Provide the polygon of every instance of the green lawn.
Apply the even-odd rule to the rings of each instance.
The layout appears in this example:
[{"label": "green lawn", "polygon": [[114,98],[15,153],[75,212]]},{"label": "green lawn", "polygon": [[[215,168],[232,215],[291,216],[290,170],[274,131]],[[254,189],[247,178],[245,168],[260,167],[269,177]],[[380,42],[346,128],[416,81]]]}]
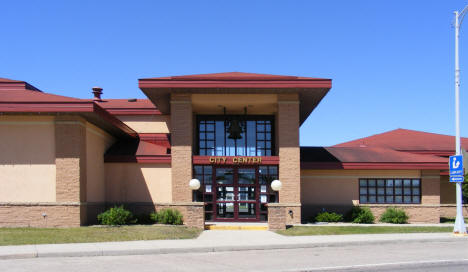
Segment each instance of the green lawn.
[{"label": "green lawn", "polygon": [[201,229],[185,227],[186,226],[150,226],[137,225],[133,226],[105,227],[92,226],[90,227],[64,228],[0,228],[0,246],[5,245],[43,244],[50,243],[73,243],[96,242],[119,241],[144,240],[177,239],[185,239],[196,238],[201,233]]},{"label": "green lawn", "polygon": [[294,236],[323,235],[332,235],[355,234],[372,234],[395,233],[419,233],[442,232],[452,232],[454,227],[427,227],[393,226],[296,226],[283,230],[278,231],[276,232],[283,235]]}]

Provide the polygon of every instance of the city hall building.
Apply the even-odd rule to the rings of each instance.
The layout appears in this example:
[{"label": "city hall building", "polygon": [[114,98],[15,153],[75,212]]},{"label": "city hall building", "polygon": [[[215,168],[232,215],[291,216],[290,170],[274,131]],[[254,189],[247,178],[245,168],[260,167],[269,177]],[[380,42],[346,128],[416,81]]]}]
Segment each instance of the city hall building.
[{"label": "city hall building", "polygon": [[[377,217],[388,207],[398,207],[407,211],[411,222],[439,222],[440,216],[455,217],[455,188],[448,181],[448,157],[454,153],[454,137],[410,130],[399,129],[329,147],[300,147],[299,142],[299,128],[332,87],[330,79],[243,73],[223,73],[139,79],[139,87],[148,99],[108,99],[99,87],[93,88],[94,98],[78,99],[44,92],[24,81],[0,79],[0,226],[75,226],[95,224],[97,214],[114,205],[124,205],[136,214],[148,213],[168,207],[182,211],[185,225],[198,227],[217,222],[266,222],[271,230],[303,222],[320,211],[346,212],[354,205],[368,206]],[[197,179],[201,186],[189,187],[191,179]],[[463,149],[468,149],[468,138],[462,140]]]}]

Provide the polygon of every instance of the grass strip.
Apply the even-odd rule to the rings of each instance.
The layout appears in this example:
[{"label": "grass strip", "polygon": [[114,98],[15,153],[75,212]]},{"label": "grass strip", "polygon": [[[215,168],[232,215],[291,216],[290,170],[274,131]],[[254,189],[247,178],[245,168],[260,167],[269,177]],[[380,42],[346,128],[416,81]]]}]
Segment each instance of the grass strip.
[{"label": "grass strip", "polygon": [[299,236],[322,235],[334,235],[357,234],[374,234],[397,233],[424,233],[447,232],[452,232],[454,227],[439,227],[423,226],[419,227],[389,226],[295,226],[284,230],[277,231],[277,233],[284,235],[291,236]]},{"label": "grass strip", "polygon": [[195,228],[191,228],[183,226],[146,226],[139,225],[135,226],[104,227],[98,226],[67,228],[0,228],[0,246],[9,245],[44,244],[69,243],[101,242],[118,241],[147,240],[176,239],[189,239],[198,237],[202,230]]}]

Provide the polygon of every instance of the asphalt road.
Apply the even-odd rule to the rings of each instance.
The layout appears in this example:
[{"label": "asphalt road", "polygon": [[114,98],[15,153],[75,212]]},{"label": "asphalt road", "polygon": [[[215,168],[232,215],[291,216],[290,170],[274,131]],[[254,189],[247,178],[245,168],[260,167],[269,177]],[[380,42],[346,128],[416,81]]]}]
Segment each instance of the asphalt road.
[{"label": "asphalt road", "polygon": [[150,271],[468,271],[468,239],[463,238],[450,242],[405,242],[381,245],[369,244],[298,249],[241,251],[206,253],[198,253],[121,256],[58,258],[40,258],[28,259],[0,260],[0,271],[45,271],[49,272],[62,271],[110,271],[114,272],[123,271],[141,272]]}]

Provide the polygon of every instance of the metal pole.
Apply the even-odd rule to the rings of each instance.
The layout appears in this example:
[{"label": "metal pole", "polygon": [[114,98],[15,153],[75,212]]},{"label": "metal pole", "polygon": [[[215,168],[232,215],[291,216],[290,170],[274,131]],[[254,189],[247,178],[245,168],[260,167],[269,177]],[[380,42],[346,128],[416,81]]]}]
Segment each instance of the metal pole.
[{"label": "metal pole", "polygon": [[[461,148],[460,147],[460,135],[459,112],[459,97],[460,77],[458,44],[459,42],[459,30],[460,26],[459,21],[459,15],[458,11],[455,11],[455,74],[455,117],[456,139],[456,143],[455,147],[456,155],[460,155]],[[467,234],[466,228],[464,222],[462,207],[462,182],[456,182],[456,195],[457,209],[456,220],[454,225],[453,234]]]}]

